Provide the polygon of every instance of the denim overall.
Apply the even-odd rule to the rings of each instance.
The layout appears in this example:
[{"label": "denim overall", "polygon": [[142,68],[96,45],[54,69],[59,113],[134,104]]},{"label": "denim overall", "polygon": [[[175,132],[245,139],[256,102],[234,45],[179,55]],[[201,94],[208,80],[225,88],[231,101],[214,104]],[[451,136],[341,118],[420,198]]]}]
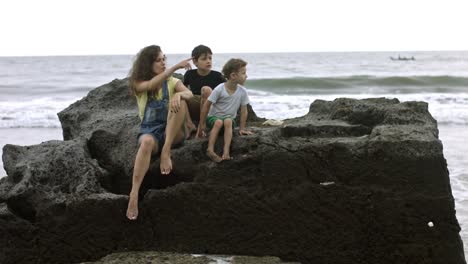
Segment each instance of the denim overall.
[{"label": "denim overall", "polygon": [[138,139],[140,139],[140,136],[144,134],[148,134],[152,135],[157,142],[159,147],[158,150],[160,152],[164,144],[165,138],[165,132],[167,121],[168,114],[169,94],[167,85],[167,81],[163,81],[163,96],[161,100],[155,99],[153,95],[148,93],[148,96],[143,118],[140,128],[140,131],[138,135]]}]

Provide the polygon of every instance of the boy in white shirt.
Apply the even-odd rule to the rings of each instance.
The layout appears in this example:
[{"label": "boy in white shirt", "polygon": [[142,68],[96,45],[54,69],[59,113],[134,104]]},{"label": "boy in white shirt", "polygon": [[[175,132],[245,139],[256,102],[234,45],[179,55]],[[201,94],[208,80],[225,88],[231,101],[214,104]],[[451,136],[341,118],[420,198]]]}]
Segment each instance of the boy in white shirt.
[{"label": "boy in white shirt", "polygon": [[[207,154],[213,161],[218,162],[231,159],[230,154],[230,146],[232,139],[232,132],[235,125],[235,120],[239,106],[241,109],[239,135],[250,135],[254,133],[245,129],[248,112],[247,107],[249,100],[246,89],[242,86],[247,79],[246,68],[247,63],[240,59],[230,59],[224,66],[222,70],[223,74],[228,81],[219,85],[215,88],[202,108],[200,119],[200,124],[201,128],[198,136],[206,136],[205,132],[206,126],[211,129],[208,143]],[[221,157],[214,152],[214,146],[220,132],[224,128],[224,140],[223,153]]]}]

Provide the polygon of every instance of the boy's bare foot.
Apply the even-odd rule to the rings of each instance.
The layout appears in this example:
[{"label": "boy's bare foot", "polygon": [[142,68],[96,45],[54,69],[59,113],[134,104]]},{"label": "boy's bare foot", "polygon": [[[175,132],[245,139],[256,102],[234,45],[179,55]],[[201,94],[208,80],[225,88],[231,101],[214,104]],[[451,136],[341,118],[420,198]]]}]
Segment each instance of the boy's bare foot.
[{"label": "boy's bare foot", "polygon": [[170,154],[161,153],[160,160],[160,166],[161,174],[166,175],[170,173],[172,169],[172,162],[170,156]]},{"label": "boy's bare foot", "polygon": [[137,194],[133,194],[132,191],[129,196],[129,201],[126,215],[129,220],[136,220],[138,216],[138,192]]},{"label": "boy's bare foot", "polygon": [[210,157],[211,160],[218,163],[222,161],[222,158],[219,156],[214,152],[210,150],[207,150],[206,153],[208,157]]},{"label": "boy's bare foot", "polygon": [[222,158],[222,160],[232,160],[233,159],[230,155],[229,153],[223,153]]},{"label": "boy's bare foot", "polygon": [[187,123],[185,127],[185,139],[188,139],[186,140],[193,138],[194,136],[197,131],[197,127],[192,123]]}]

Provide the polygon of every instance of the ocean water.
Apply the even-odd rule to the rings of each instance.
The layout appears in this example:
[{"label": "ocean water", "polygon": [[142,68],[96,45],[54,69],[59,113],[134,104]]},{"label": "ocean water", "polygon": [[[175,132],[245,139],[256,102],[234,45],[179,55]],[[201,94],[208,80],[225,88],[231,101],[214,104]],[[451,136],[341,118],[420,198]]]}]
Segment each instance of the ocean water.
[{"label": "ocean water", "polygon": [[[242,58],[248,62],[247,70],[248,78],[246,84],[253,107],[257,115],[272,119],[282,119],[301,116],[307,113],[310,103],[317,99],[332,100],[339,97],[358,98],[378,97],[397,98],[401,101],[424,101],[429,103],[429,110],[438,122],[445,157],[448,163],[452,188],[456,204],[457,216],[462,228],[461,237],[468,244],[468,152],[465,147],[468,140],[468,51],[452,51],[447,52],[374,52],[332,53],[268,53],[214,54],[213,69],[220,70],[225,62],[231,57]],[[121,79],[126,77],[133,61],[134,55],[117,55],[109,56],[8,57],[0,57],[0,149],[6,144],[30,145],[53,139],[62,139],[60,123],[56,114],[69,105],[85,96],[90,90],[117,78]],[[189,57],[189,54],[167,54],[169,66]],[[398,55],[408,57],[415,56],[415,61],[396,61],[389,59]],[[0,161],[0,178],[6,174]],[[465,245],[465,256],[468,251]]]}]

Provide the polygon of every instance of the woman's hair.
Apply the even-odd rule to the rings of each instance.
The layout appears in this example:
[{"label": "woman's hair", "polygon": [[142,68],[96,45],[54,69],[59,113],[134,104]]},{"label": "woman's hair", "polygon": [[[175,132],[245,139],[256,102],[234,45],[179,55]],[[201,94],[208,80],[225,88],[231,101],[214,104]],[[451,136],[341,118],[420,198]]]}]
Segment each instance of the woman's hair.
[{"label": "woman's hair", "polygon": [[239,71],[240,71],[241,68],[246,66],[247,64],[248,63],[241,59],[230,59],[224,66],[222,70],[222,72],[224,76],[226,79],[230,79],[230,77],[231,73],[235,73]]},{"label": "woman's hair", "polygon": [[132,94],[134,94],[134,86],[137,81],[143,81],[152,79],[155,75],[152,69],[153,62],[157,59],[158,55],[162,52],[160,47],[156,45],[152,45],[144,48],[137,54],[132,67],[129,73],[129,87]]}]

